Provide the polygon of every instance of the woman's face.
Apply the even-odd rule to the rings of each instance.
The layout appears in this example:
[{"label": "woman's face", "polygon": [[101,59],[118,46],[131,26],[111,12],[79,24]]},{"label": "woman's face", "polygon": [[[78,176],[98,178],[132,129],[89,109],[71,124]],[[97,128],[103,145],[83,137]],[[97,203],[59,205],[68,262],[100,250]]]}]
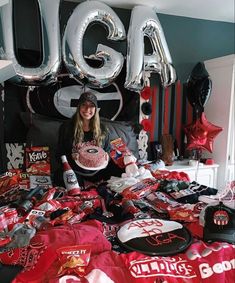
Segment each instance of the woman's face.
[{"label": "woman's face", "polygon": [[96,109],[95,105],[91,102],[90,101],[86,101],[80,105],[80,113],[81,117],[85,120],[89,120],[95,115]]}]

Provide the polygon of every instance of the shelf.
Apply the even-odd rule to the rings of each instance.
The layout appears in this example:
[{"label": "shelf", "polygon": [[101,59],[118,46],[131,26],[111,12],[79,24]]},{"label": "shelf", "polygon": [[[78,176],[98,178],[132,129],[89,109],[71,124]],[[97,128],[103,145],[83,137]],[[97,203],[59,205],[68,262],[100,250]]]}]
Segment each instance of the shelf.
[{"label": "shelf", "polygon": [[15,76],[16,73],[15,72],[12,62],[8,60],[0,60],[0,83],[1,83],[9,79],[14,76]]},{"label": "shelf", "polygon": [[216,168],[220,166],[217,164],[210,165],[206,165],[203,163],[199,163],[198,167],[197,166],[193,166],[189,165],[189,160],[184,160],[182,161],[174,161],[173,165],[171,166],[166,166],[166,170],[167,169],[171,171],[175,170],[179,170],[178,171],[182,169],[193,170],[198,169],[196,168],[203,169],[212,168]]}]

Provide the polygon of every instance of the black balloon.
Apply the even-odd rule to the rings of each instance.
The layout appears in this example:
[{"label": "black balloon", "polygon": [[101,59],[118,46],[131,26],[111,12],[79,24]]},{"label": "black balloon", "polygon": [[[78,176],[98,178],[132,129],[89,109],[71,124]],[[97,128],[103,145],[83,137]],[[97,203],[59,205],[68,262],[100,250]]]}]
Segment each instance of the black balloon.
[{"label": "black balloon", "polygon": [[206,78],[196,81],[195,87],[195,91],[199,94],[198,98],[199,102],[198,100],[200,106],[203,107],[205,106],[211,94],[212,85],[212,81],[208,78]]},{"label": "black balloon", "polygon": [[199,62],[193,69],[188,81],[187,86],[187,97],[191,105],[198,114],[202,113],[204,111],[204,107],[210,97],[211,93],[212,86],[212,82],[206,69],[204,63]]},{"label": "black balloon", "polygon": [[152,112],[152,107],[150,103],[149,102],[145,102],[141,105],[141,109],[144,115],[150,115]]},{"label": "black balloon", "polygon": [[207,77],[209,77],[209,74],[206,69],[204,63],[200,62],[196,64],[191,73],[190,77],[195,80]]}]

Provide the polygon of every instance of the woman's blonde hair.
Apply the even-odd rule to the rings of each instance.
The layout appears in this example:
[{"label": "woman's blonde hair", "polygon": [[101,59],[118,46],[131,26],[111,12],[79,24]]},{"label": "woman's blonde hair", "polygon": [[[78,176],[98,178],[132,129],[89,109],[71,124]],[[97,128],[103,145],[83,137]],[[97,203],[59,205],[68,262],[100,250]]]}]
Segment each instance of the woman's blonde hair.
[{"label": "woman's blonde hair", "polygon": [[[94,116],[91,118],[90,123],[90,129],[92,133],[93,131],[93,137],[95,141],[97,146],[101,146],[105,136],[105,132],[101,130],[100,119],[97,109],[97,107]],[[82,143],[84,139],[83,123],[83,119],[80,114],[80,105],[79,105],[74,116],[75,121],[74,126],[74,139],[75,143]]]}]

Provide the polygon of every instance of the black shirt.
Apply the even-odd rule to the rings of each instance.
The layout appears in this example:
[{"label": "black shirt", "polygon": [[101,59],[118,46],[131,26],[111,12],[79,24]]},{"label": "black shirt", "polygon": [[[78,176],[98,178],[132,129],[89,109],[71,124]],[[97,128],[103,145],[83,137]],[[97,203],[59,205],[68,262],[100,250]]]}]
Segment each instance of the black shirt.
[{"label": "black shirt", "polygon": [[[76,174],[82,175],[85,176],[89,176],[94,175],[97,171],[93,171],[85,170],[79,167],[73,159],[72,154],[74,151],[74,118],[71,119],[66,121],[60,126],[58,142],[56,155],[59,163],[60,162],[61,164],[61,156],[65,154],[70,165]],[[110,141],[108,132],[102,124],[101,125],[101,129],[102,131],[105,135],[103,142],[101,146],[104,150],[104,151],[109,152],[110,150]],[[96,145],[94,140],[92,131],[88,131],[90,132],[84,132],[84,139],[83,143],[86,144],[91,144]]]}]

